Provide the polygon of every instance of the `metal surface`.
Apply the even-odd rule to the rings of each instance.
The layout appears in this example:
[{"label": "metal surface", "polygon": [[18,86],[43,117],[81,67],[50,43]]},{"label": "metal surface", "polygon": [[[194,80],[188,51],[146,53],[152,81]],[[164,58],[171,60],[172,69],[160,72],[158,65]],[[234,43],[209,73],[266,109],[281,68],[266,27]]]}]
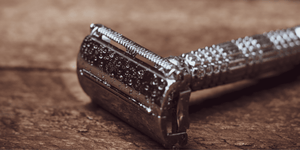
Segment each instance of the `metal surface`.
[{"label": "metal surface", "polygon": [[[77,71],[80,84],[86,93],[90,96],[93,101],[149,136],[166,147],[171,148],[178,144],[183,147],[187,142],[187,135],[186,131],[189,127],[188,112],[190,92],[236,81],[274,71],[282,72],[287,70],[300,63],[300,27],[274,31],[258,35],[241,38],[220,44],[211,46],[174,57],[163,58],[132,41],[120,34],[100,24],[91,24],[91,34],[86,37],[81,46],[77,62]],[[146,63],[136,57],[137,55],[141,56],[154,63],[154,66]],[[120,49],[110,43],[111,40],[125,47],[126,51]]]},{"label": "metal surface", "polygon": [[277,71],[281,72],[289,69],[300,62],[300,42],[298,33],[300,27],[295,27],[295,28],[273,31],[259,35],[248,36],[227,42],[189,52],[180,56],[184,63],[187,64],[192,72],[192,82],[191,87],[193,90],[197,90],[216,86],[221,84],[228,83],[251,77],[255,77],[262,74],[273,71]]}]

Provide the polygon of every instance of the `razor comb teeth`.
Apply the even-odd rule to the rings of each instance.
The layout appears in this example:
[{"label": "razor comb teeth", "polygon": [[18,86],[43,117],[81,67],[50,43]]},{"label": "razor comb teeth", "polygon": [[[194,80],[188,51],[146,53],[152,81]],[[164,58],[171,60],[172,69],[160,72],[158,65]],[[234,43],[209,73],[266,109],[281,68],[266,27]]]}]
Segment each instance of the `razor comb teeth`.
[{"label": "razor comb teeth", "polygon": [[158,65],[163,67],[163,68],[168,70],[172,69],[172,64],[160,56],[152,52],[136,43],[130,40],[119,33],[112,30],[102,25],[98,25],[98,24],[96,25],[91,25],[92,29],[98,28],[97,30],[100,34],[104,35],[108,38],[112,40],[125,47],[128,53],[135,56],[137,54],[138,54],[143,57]]}]

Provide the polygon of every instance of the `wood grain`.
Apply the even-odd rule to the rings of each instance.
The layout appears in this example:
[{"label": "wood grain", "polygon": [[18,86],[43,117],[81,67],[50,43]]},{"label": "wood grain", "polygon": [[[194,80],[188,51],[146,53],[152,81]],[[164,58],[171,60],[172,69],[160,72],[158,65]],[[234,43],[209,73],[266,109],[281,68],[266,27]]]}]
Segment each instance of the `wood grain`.
[{"label": "wood grain", "polygon": [[[59,1],[40,1],[36,0],[20,1],[2,1],[0,4],[0,149],[107,149],[114,148],[137,149],[162,149],[162,146],[96,105],[92,104],[79,85],[75,72],[76,58],[82,40],[89,32],[89,23],[101,23],[119,32],[151,50],[163,56],[176,55],[202,47],[223,42],[243,36],[261,33],[268,31],[300,25],[300,1],[199,1],[191,0],[187,2],[178,0],[172,1],[149,0],[145,1],[132,0],[82,1],[69,0]],[[188,133],[189,137],[188,144],[185,148],[198,149],[251,148],[300,148],[300,66],[295,69],[282,75],[253,81],[247,81],[198,92],[193,94],[193,104],[190,108],[190,116],[191,124]]]}]

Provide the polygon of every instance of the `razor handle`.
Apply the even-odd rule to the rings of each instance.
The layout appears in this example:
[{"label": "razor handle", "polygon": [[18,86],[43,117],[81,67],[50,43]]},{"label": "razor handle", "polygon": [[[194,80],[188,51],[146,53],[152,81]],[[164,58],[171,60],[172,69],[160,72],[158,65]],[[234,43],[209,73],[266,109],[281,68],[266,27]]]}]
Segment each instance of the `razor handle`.
[{"label": "razor handle", "polygon": [[[92,101],[163,145],[167,148],[186,145],[188,137],[186,131],[189,127],[189,119],[188,115],[189,103],[189,99],[191,91],[199,90],[256,76],[273,71],[283,72],[300,63],[300,27],[296,27],[282,30],[273,31],[259,35],[250,36],[200,49],[183,54],[180,56],[172,56],[163,58],[129,39],[117,32],[100,24],[91,24],[91,33],[83,39],[77,59],[77,71],[79,82],[83,89]],[[125,51],[118,47],[123,46]]]}]

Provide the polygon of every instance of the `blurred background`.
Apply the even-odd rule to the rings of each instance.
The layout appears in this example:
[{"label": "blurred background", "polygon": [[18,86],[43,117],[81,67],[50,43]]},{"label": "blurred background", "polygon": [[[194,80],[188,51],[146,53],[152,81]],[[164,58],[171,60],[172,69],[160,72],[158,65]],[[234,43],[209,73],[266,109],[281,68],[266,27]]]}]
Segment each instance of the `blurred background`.
[{"label": "blurred background", "polygon": [[[204,47],[249,35],[259,34],[267,31],[291,27],[300,25],[300,1],[258,0],[229,1],[163,0],[93,0],[82,1],[76,0],[29,0],[25,1],[17,0],[0,0],[0,134],[0,148],[6,149],[17,148],[41,149],[45,148],[76,149],[128,148],[162,148],[159,144],[105,111],[100,107],[90,103],[90,99],[85,94],[78,83],[76,73],[76,57],[83,39],[89,32],[89,24],[94,23],[101,23],[124,35],[143,46],[163,56],[177,55]],[[224,103],[217,100],[213,104],[209,104],[204,107],[195,107],[191,109],[191,128],[188,133],[190,137],[187,148],[300,148],[300,127],[299,96],[300,84],[299,77],[295,76],[293,80],[284,82],[274,87],[267,87],[261,91],[250,92],[247,96],[233,97],[226,97],[230,99]]]}]

